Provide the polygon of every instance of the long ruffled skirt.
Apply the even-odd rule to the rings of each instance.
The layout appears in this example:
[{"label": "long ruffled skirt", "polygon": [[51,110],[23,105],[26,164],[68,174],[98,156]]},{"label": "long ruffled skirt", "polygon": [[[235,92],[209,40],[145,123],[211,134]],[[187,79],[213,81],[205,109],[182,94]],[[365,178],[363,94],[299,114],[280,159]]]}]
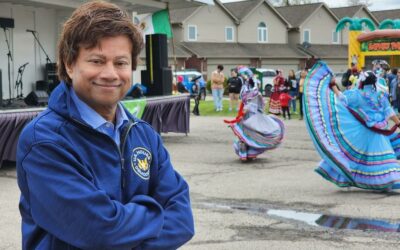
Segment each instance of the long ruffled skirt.
[{"label": "long ruffled skirt", "polygon": [[234,143],[234,148],[237,155],[243,160],[254,158],[266,151],[274,149],[280,145],[282,141],[284,134],[284,124],[280,119],[275,117],[271,115],[267,115],[260,113],[252,116],[247,119],[234,124],[229,125],[234,133],[238,139]]},{"label": "long ruffled skirt", "polygon": [[283,112],[282,111],[280,100],[280,92],[273,92],[270,97],[269,106],[269,113],[277,115],[279,115]]},{"label": "long ruffled skirt", "polygon": [[303,106],[307,129],[322,160],[315,171],[323,177],[341,187],[353,186],[358,188],[379,190],[400,188],[400,166],[397,160],[399,153],[400,138],[397,133],[387,136],[375,132],[368,128],[354,117],[340,100],[336,98],[333,92],[329,88],[329,84],[332,74],[330,70],[323,62],[319,62],[313,68],[305,80]]}]

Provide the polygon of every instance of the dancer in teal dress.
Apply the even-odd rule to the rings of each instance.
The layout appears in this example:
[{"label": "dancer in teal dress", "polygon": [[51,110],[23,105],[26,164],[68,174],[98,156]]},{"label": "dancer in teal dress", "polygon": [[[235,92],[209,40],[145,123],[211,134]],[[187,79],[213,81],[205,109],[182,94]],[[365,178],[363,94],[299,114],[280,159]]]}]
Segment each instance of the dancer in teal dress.
[{"label": "dancer in teal dress", "polygon": [[[377,90],[376,83],[377,78],[372,71],[364,72],[360,79],[361,88],[340,92],[334,81],[333,74],[326,64],[322,62],[318,62],[309,73],[306,78],[304,86],[305,97],[303,101],[306,125],[316,148],[323,159],[316,170],[321,176],[341,187],[355,187],[376,190],[388,190],[400,188],[400,166],[397,160],[400,153],[400,136],[394,132],[400,123],[389,103],[387,96],[384,92]],[[394,126],[390,125],[389,120],[393,120]]]}]

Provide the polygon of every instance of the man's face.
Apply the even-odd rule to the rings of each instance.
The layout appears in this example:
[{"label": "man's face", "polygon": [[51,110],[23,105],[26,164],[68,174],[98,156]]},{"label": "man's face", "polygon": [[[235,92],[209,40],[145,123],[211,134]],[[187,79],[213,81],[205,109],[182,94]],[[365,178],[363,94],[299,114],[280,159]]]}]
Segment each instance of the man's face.
[{"label": "man's face", "polygon": [[99,113],[105,110],[109,110],[115,108],[119,100],[123,98],[131,85],[132,63],[132,55],[131,57],[132,46],[131,42],[126,36],[105,37],[99,41],[98,46],[90,49],[80,48],[76,61],[71,65],[67,66],[67,72],[72,81],[72,85],[76,93],[82,100]]}]

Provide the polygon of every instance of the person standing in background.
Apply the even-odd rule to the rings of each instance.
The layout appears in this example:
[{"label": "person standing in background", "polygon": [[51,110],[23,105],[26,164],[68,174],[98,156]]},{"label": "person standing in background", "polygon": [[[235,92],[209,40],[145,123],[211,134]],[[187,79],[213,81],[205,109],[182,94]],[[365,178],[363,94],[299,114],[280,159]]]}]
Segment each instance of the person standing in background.
[{"label": "person standing in background", "polygon": [[223,65],[218,65],[216,70],[212,72],[211,79],[211,86],[214,103],[215,110],[218,112],[223,110],[223,103],[222,105],[224,88],[223,84],[225,80],[225,78],[223,72],[222,72],[224,68]]},{"label": "person standing in background", "polygon": [[229,111],[230,111],[234,110],[232,109],[235,108],[237,112],[239,109],[239,96],[242,86],[242,79],[238,77],[236,68],[231,71],[231,76],[228,80],[228,89],[230,102],[229,105]]},{"label": "person standing in background", "polygon": [[281,70],[277,70],[277,76],[274,78],[273,83],[272,93],[271,94],[269,104],[269,113],[275,114],[276,115],[280,115],[282,111],[280,101],[280,95],[285,88],[286,88],[285,84],[285,80],[283,76],[283,71]]},{"label": "person standing in background", "polygon": [[183,85],[184,77],[180,75],[178,76],[177,77],[177,91],[180,93],[189,93],[189,92],[186,88],[184,84]]},{"label": "person standing in background", "polygon": [[288,93],[288,89],[284,89],[282,93],[280,95],[280,100],[282,111],[283,117],[286,121],[286,114],[287,114],[289,121],[291,118],[290,109],[289,105],[291,100],[292,102],[293,98]]},{"label": "person standing in background", "polygon": [[298,94],[298,85],[294,70],[290,70],[289,73],[288,77],[286,81],[288,85],[289,89],[289,95],[292,97],[289,103],[289,109],[291,105],[292,107],[293,114],[297,114],[296,109],[296,98]]},{"label": "person standing in background", "polygon": [[201,75],[200,75],[195,77],[191,80],[192,84],[192,92],[191,96],[194,99],[195,103],[192,113],[197,116],[201,115],[200,114],[199,107],[201,97],[200,84],[199,79],[200,81]]},{"label": "person standing in background", "polygon": [[303,94],[304,82],[307,75],[307,70],[302,70],[300,74],[300,78],[298,88],[298,95],[300,110],[300,115],[299,119],[302,120],[303,120]]}]

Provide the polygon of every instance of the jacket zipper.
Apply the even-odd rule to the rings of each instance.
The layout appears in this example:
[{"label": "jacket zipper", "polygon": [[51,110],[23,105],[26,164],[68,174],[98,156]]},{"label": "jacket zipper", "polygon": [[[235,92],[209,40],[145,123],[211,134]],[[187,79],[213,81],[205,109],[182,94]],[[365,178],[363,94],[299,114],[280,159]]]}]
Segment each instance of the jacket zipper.
[{"label": "jacket zipper", "polygon": [[86,128],[92,132],[108,138],[108,140],[111,140],[112,142],[118,150],[119,155],[120,159],[121,169],[122,174],[121,175],[121,189],[125,189],[126,182],[124,177],[126,173],[124,154],[124,148],[126,141],[127,136],[130,130],[133,126],[137,124],[137,122],[131,122],[129,119],[129,122],[127,126],[124,130],[120,137],[121,138],[120,143],[120,147],[118,147],[118,146],[114,140],[108,136],[96,130],[95,130],[89,126],[74,118],[72,118],[72,120],[81,126],[85,127]]},{"label": "jacket zipper", "polygon": [[121,181],[122,189],[124,189],[126,185],[126,181],[125,178],[126,172],[124,155],[124,151],[127,135],[129,134],[130,130],[133,126],[137,124],[137,122],[133,122],[133,123],[129,121],[128,125],[126,126],[124,130],[121,134],[120,139],[120,146],[119,150],[121,158],[121,170],[122,172],[121,177]]}]

